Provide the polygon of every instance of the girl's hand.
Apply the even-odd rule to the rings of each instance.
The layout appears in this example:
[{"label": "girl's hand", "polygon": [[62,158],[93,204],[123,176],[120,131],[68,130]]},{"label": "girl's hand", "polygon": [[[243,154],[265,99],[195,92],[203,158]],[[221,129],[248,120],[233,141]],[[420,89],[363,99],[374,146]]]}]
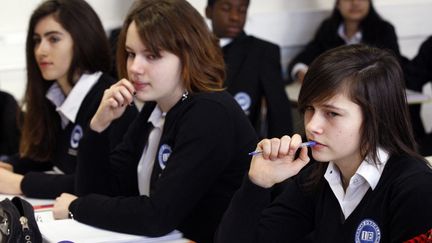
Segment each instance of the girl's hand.
[{"label": "girl's hand", "polygon": [[21,182],[23,178],[23,176],[19,174],[14,173],[9,170],[2,168],[0,168],[0,193],[5,194],[19,195],[23,194],[21,190]]},{"label": "girl's hand", "polygon": [[291,138],[288,136],[284,136],[280,139],[276,138],[270,139],[264,139],[258,143],[256,150],[258,151],[262,151],[262,153],[253,157],[251,163],[250,169],[248,174],[251,181],[257,185],[265,188],[269,188],[278,183],[297,174],[310,160],[307,153],[307,147],[302,147],[300,153],[299,157],[295,159],[296,152],[302,142],[300,135],[296,134]]},{"label": "girl's hand", "polygon": [[77,197],[74,195],[66,193],[62,193],[60,197],[57,197],[52,211],[53,211],[53,215],[55,219],[65,219],[69,217],[69,206]]},{"label": "girl's hand", "polygon": [[127,106],[133,102],[133,98],[135,90],[132,84],[127,79],[122,79],[105,91],[102,99],[98,109],[92,119],[90,123],[90,128],[95,131],[100,133],[106,129],[110,125],[112,121],[120,117],[124,112]]}]

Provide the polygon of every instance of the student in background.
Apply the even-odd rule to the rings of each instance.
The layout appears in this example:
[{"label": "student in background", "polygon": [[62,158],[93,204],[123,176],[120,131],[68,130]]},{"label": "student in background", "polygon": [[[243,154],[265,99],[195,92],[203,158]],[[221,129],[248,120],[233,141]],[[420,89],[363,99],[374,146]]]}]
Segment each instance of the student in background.
[{"label": "student in background", "polygon": [[[305,77],[299,96],[299,107],[304,113],[306,138],[317,143],[310,151],[316,162],[309,164],[308,149],[300,146],[302,138],[298,135],[262,140],[256,147],[263,153],[253,157],[248,175],[226,211],[217,235],[217,242],[299,242],[312,232],[312,242],[403,242],[432,230],[432,171],[423,157],[417,155],[406,103],[403,74],[396,58],[386,51],[360,45],[339,47],[324,53],[313,62]],[[270,188],[274,183],[290,178],[283,193],[270,203]]]},{"label": "student in background", "polygon": [[[90,129],[81,142],[78,166],[77,193],[97,192],[101,193],[78,197],[66,193],[57,199],[53,211],[55,218],[68,218],[68,211],[78,221],[108,230],[150,236],[161,236],[177,228],[187,238],[199,243],[212,242],[214,233],[226,208],[249,166],[249,150],[253,149],[257,141],[255,131],[231,95],[221,89],[224,78],[224,62],[216,40],[209,30],[202,16],[186,0],[142,0],[136,2],[126,19],[119,38],[117,61],[122,79],[106,91],[98,110],[90,122]],[[121,116],[133,97],[146,103],[136,121],[131,125],[122,142],[113,152],[109,153],[106,130],[115,119]]]},{"label": "student in background", "polygon": [[288,67],[288,72],[290,75],[291,80],[295,80],[302,82],[309,64],[318,56],[325,51],[342,45],[357,44],[362,43],[384,49],[389,49],[402,60],[406,60],[400,54],[395,28],[388,22],[382,19],[376,11],[371,0],[336,0],[333,12],[330,17],[323,21],[317,31],[312,41],[308,43],[304,49],[291,61]]},{"label": "student in background", "polygon": [[[50,0],[44,2],[36,8],[30,19],[26,43],[27,77],[27,86],[23,104],[25,108],[19,154],[9,162],[13,167],[13,172],[0,168],[0,193],[17,194],[23,194],[29,197],[48,198],[55,198],[63,192],[74,192],[74,175],[77,155],[81,138],[91,118],[96,111],[105,89],[114,83],[113,79],[104,73],[110,70],[109,44],[101,23],[97,15],[87,2],[83,0]],[[112,127],[110,140],[112,146],[119,142],[130,121],[134,118],[137,111],[132,106],[122,120]],[[54,168],[58,169],[65,175],[57,175],[43,173]]]},{"label": "student in background", "polygon": [[[422,43],[416,56],[412,60],[408,69],[407,76],[407,86],[409,89],[416,90],[421,92],[424,85],[427,83],[432,81],[432,36],[426,40]],[[413,123],[414,129],[418,138],[421,153],[426,156],[427,155],[432,155],[432,133],[426,134],[425,129],[421,120],[420,115],[420,105],[414,106],[411,110],[413,113]]]},{"label": "student in background", "polygon": [[18,150],[20,131],[18,127],[18,120],[17,120],[20,110],[20,109],[14,97],[8,93],[0,91],[0,160],[6,158],[10,155],[17,154]]},{"label": "student in background", "polygon": [[[245,24],[249,4],[249,0],[208,0],[207,6],[205,10],[206,17],[211,20],[213,32],[220,40],[226,65],[227,76],[225,80],[224,85],[228,92],[232,94],[250,120],[257,131],[258,135],[262,137],[271,136],[281,136],[292,133],[292,127],[291,106],[285,91],[280,62],[280,51],[279,46],[246,34],[243,29]],[[266,117],[262,120],[261,113],[263,102],[266,110]]]}]

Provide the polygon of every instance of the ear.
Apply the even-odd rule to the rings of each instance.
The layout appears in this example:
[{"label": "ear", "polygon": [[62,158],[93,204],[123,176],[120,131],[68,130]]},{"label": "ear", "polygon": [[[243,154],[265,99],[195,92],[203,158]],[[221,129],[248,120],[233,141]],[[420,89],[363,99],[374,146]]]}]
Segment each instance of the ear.
[{"label": "ear", "polygon": [[207,6],[205,9],[205,15],[208,19],[212,20],[212,7]]}]

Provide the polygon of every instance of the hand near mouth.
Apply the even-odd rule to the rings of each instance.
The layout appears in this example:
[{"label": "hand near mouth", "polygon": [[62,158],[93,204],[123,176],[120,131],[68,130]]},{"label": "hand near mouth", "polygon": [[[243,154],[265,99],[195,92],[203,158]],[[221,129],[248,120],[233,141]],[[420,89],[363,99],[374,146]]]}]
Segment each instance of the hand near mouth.
[{"label": "hand near mouth", "polygon": [[120,117],[125,111],[127,106],[133,102],[133,98],[135,93],[135,89],[132,83],[126,79],[122,79],[105,91],[102,99],[97,111],[96,112],[91,121],[90,126],[91,129],[99,133],[103,131],[110,125],[112,121]]}]

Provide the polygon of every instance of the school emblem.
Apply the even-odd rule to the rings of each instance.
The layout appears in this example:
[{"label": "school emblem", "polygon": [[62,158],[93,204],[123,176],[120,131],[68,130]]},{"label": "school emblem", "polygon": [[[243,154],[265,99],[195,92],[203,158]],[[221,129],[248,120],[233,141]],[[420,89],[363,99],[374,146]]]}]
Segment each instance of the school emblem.
[{"label": "school emblem", "polygon": [[251,98],[247,93],[243,92],[238,92],[234,97],[234,98],[240,106],[245,113],[247,114],[249,113],[249,109],[251,105]]},{"label": "school emblem", "polygon": [[75,149],[78,148],[79,142],[83,135],[83,130],[81,126],[80,125],[76,125],[73,129],[71,134],[70,143],[71,148]]},{"label": "school emblem", "polygon": [[170,155],[172,152],[172,150],[170,146],[166,144],[164,144],[160,146],[158,153],[158,161],[160,166],[162,170],[165,168]]},{"label": "school emblem", "polygon": [[380,230],[377,224],[373,220],[369,219],[366,219],[362,220],[357,228],[355,236],[355,243],[378,243],[380,242],[381,234]]}]

